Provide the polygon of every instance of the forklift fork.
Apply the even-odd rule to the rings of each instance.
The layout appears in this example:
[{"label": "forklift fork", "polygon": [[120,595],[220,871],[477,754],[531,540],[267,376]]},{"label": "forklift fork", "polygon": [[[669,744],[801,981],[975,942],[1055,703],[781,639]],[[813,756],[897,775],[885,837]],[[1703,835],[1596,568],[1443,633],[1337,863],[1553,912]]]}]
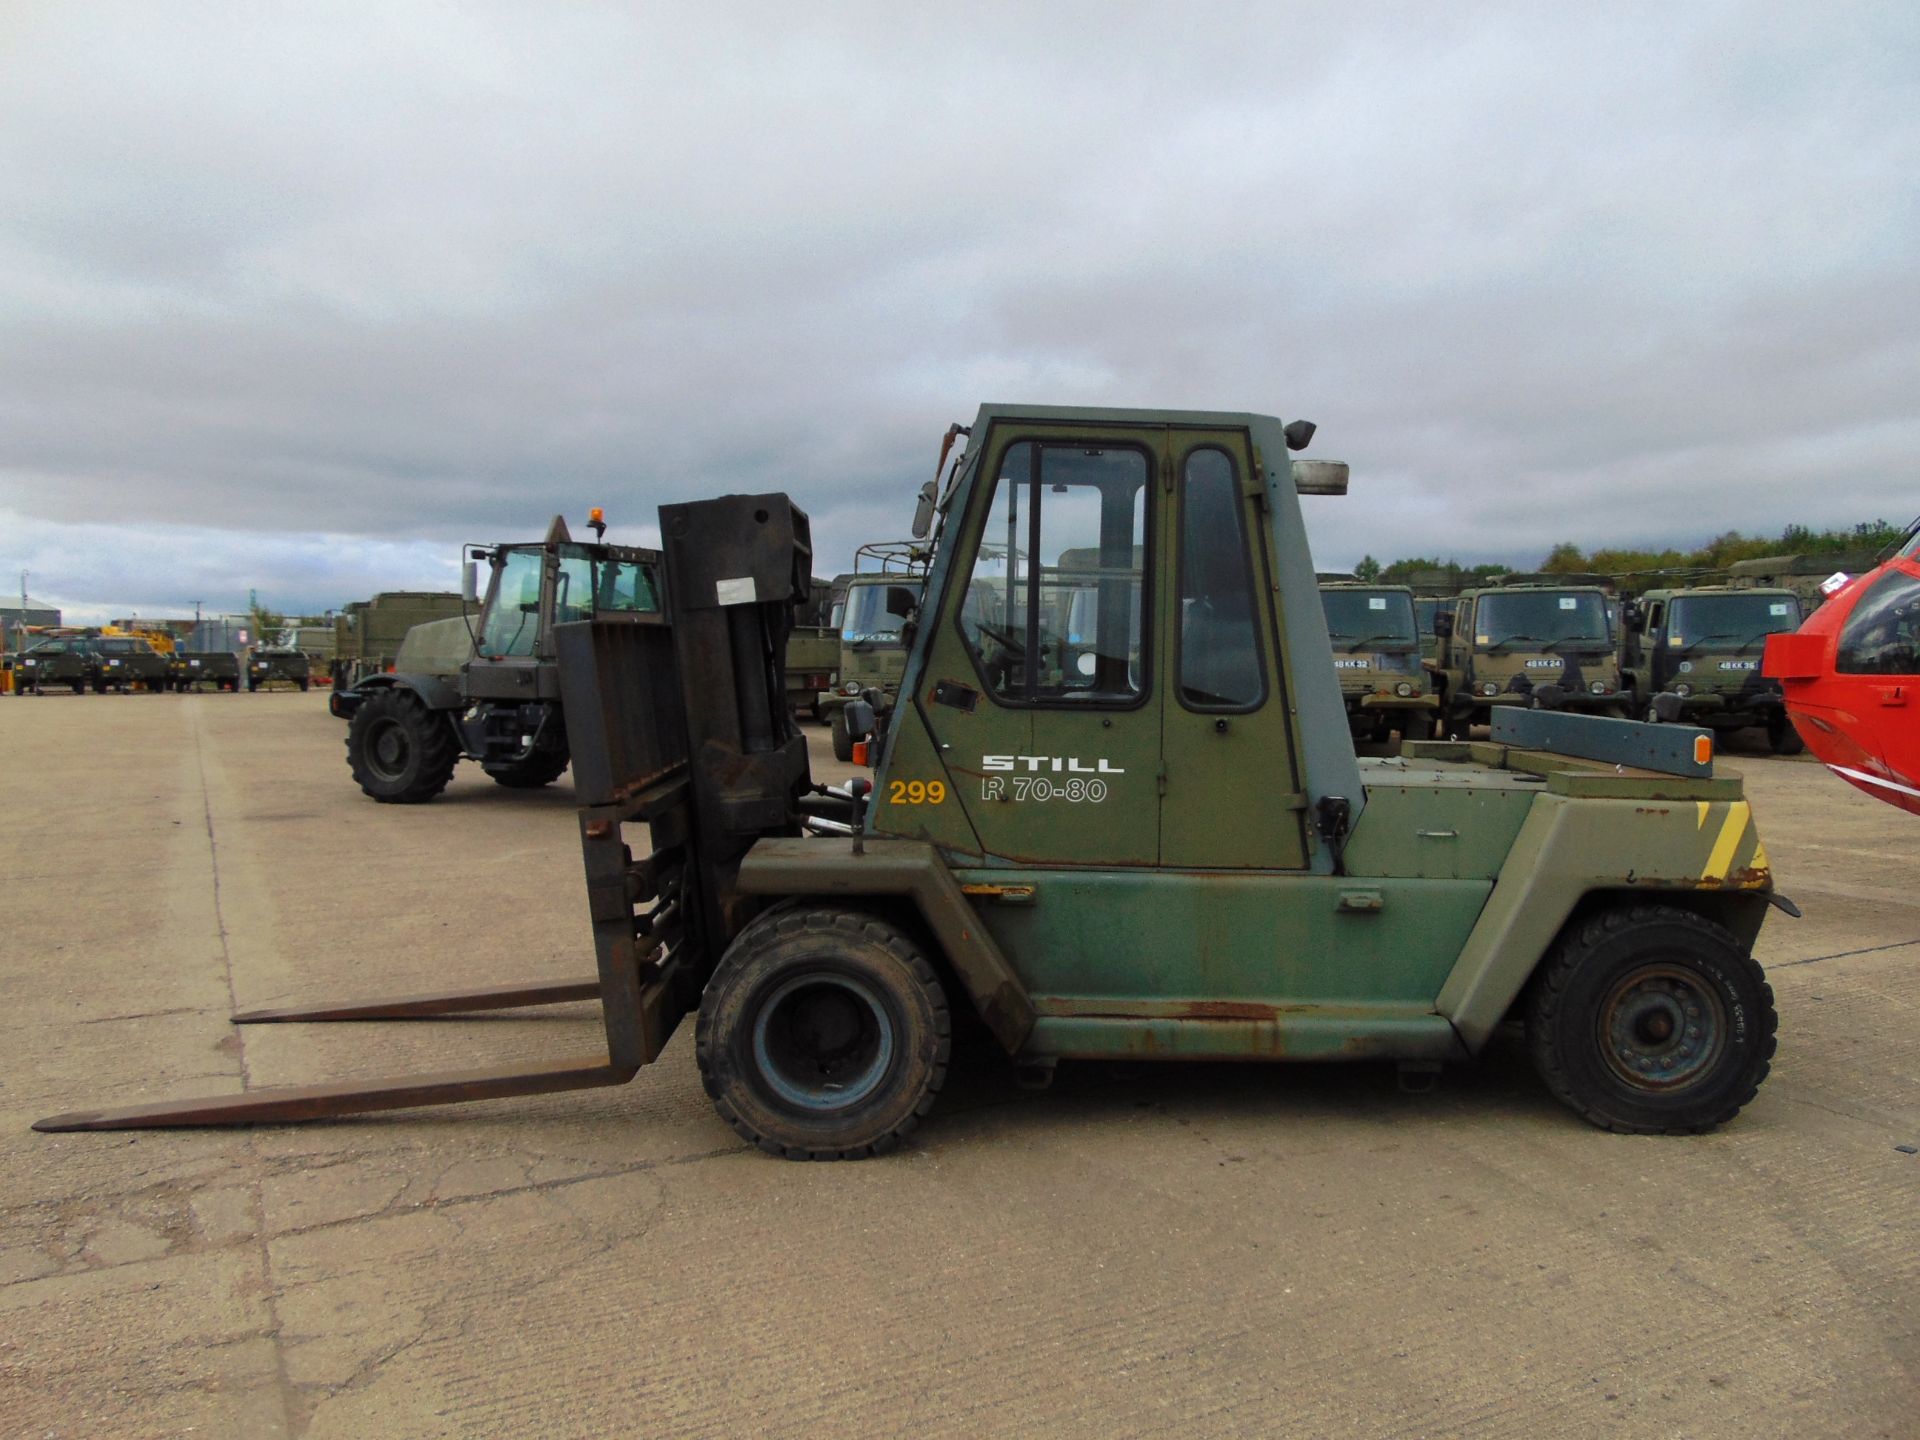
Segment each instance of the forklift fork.
[{"label": "forklift fork", "polygon": [[[230,1018],[237,1024],[423,1019],[599,999],[607,1036],[607,1055],[525,1066],[444,1072],[315,1085],[266,1088],[235,1094],[66,1113],[37,1121],[32,1128],[44,1132],[195,1127],[307,1121],[373,1112],[624,1084],[660,1053],[679,1018],[697,1001],[698,982],[683,966],[684,807],[687,785],[683,769],[625,799],[581,808],[580,823],[599,973],[594,979],[516,983],[399,997],[241,1011]],[[654,854],[636,864],[621,837],[621,824],[647,822],[656,836]],[[634,906],[651,899],[653,907],[641,913]]]}]

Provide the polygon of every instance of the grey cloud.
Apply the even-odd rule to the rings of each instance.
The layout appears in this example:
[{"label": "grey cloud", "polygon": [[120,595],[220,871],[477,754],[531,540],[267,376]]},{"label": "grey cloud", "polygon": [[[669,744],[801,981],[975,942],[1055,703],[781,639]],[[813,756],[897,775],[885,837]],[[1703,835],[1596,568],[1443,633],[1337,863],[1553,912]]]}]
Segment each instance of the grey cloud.
[{"label": "grey cloud", "polygon": [[283,545],[313,567],[299,582],[333,604],[362,593],[451,563],[458,541],[535,533],[550,512],[600,504],[637,525],[660,503],[727,489],[786,487],[816,515],[824,569],[841,565],[859,540],[898,532],[944,426],[986,399],[1266,409],[1321,421],[1320,451],[1354,463],[1355,497],[1308,512],[1322,563],[1429,550],[1530,562],[1556,541],[1682,541],[1913,511],[1919,125],[1911,101],[1920,35],[1907,6],[1513,7],[1472,9],[1012,7],[954,12],[390,7],[303,12],[46,6],[16,10],[0,114],[0,272],[0,486],[0,563],[47,566],[73,594],[111,576],[125,598],[180,594],[149,527],[186,526],[245,575],[250,546]]}]

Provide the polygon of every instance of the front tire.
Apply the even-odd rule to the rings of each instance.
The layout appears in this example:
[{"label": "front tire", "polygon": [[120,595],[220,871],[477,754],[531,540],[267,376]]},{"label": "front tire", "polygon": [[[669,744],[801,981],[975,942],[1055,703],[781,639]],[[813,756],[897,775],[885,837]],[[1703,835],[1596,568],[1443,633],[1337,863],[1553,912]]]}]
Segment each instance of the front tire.
[{"label": "front tire", "polygon": [[950,1051],[951,1015],[941,983],[920,949],[903,931],[863,911],[801,905],[772,912],[746,927],[728,948],[702,998],[696,1028],[696,1056],[704,1086],[723,1119],[763,1151],[795,1160],[855,1159],[888,1152],[910,1133],[932,1106],[945,1076]]},{"label": "front tire", "polygon": [[1610,907],[1565,932],[1536,975],[1527,999],[1526,1034],[1536,1068],[1556,1097],[1596,1126],[1621,1133],[1672,1134],[1705,1132],[1733,1118],[1754,1095],[1769,1071],[1777,1025],[1772,993],[1760,967],[1725,928],[1688,910],[1663,904]]},{"label": "front tire", "polygon": [[429,709],[413,691],[388,686],[368,696],[355,713],[348,730],[346,744],[351,772],[365,794],[381,803],[410,804],[427,803],[445,789],[461,756],[445,717]]},{"label": "front tire", "polygon": [[853,740],[847,726],[845,706],[834,709],[830,722],[831,741],[834,757],[841,762],[850,763],[853,758]]}]

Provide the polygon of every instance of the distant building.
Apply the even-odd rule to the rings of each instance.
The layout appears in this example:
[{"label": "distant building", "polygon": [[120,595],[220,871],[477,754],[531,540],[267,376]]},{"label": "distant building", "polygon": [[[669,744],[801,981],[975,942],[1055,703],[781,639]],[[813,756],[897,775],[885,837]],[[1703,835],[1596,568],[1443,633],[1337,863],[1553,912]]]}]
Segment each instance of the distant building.
[{"label": "distant building", "polygon": [[19,631],[24,627],[52,627],[61,625],[61,613],[58,609],[28,597],[16,597],[0,602],[0,648],[11,650],[19,647]]}]

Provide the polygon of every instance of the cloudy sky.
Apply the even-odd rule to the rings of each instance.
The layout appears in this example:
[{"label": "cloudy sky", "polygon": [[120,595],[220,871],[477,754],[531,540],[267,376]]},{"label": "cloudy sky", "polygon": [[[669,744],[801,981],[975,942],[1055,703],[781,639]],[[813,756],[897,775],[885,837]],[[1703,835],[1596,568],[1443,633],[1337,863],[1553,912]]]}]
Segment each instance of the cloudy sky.
[{"label": "cloudy sky", "polygon": [[1313,454],[1353,463],[1353,496],[1307,503],[1319,563],[1435,552],[1533,564],[1554,541],[1697,541],[1719,531],[1911,517],[1920,489],[1920,6],[1874,5],[893,5],[7,4],[0,6],[0,591],[28,588],[78,617],[239,606],[251,587],[274,609],[320,609],[385,588],[455,585],[459,542],[537,536],[551,512],[605,505],[620,539],[649,538],[657,504],[728,490],[786,488],[813,514],[825,569],[904,526],[945,426],[989,400],[1252,409],[1320,422]]}]

